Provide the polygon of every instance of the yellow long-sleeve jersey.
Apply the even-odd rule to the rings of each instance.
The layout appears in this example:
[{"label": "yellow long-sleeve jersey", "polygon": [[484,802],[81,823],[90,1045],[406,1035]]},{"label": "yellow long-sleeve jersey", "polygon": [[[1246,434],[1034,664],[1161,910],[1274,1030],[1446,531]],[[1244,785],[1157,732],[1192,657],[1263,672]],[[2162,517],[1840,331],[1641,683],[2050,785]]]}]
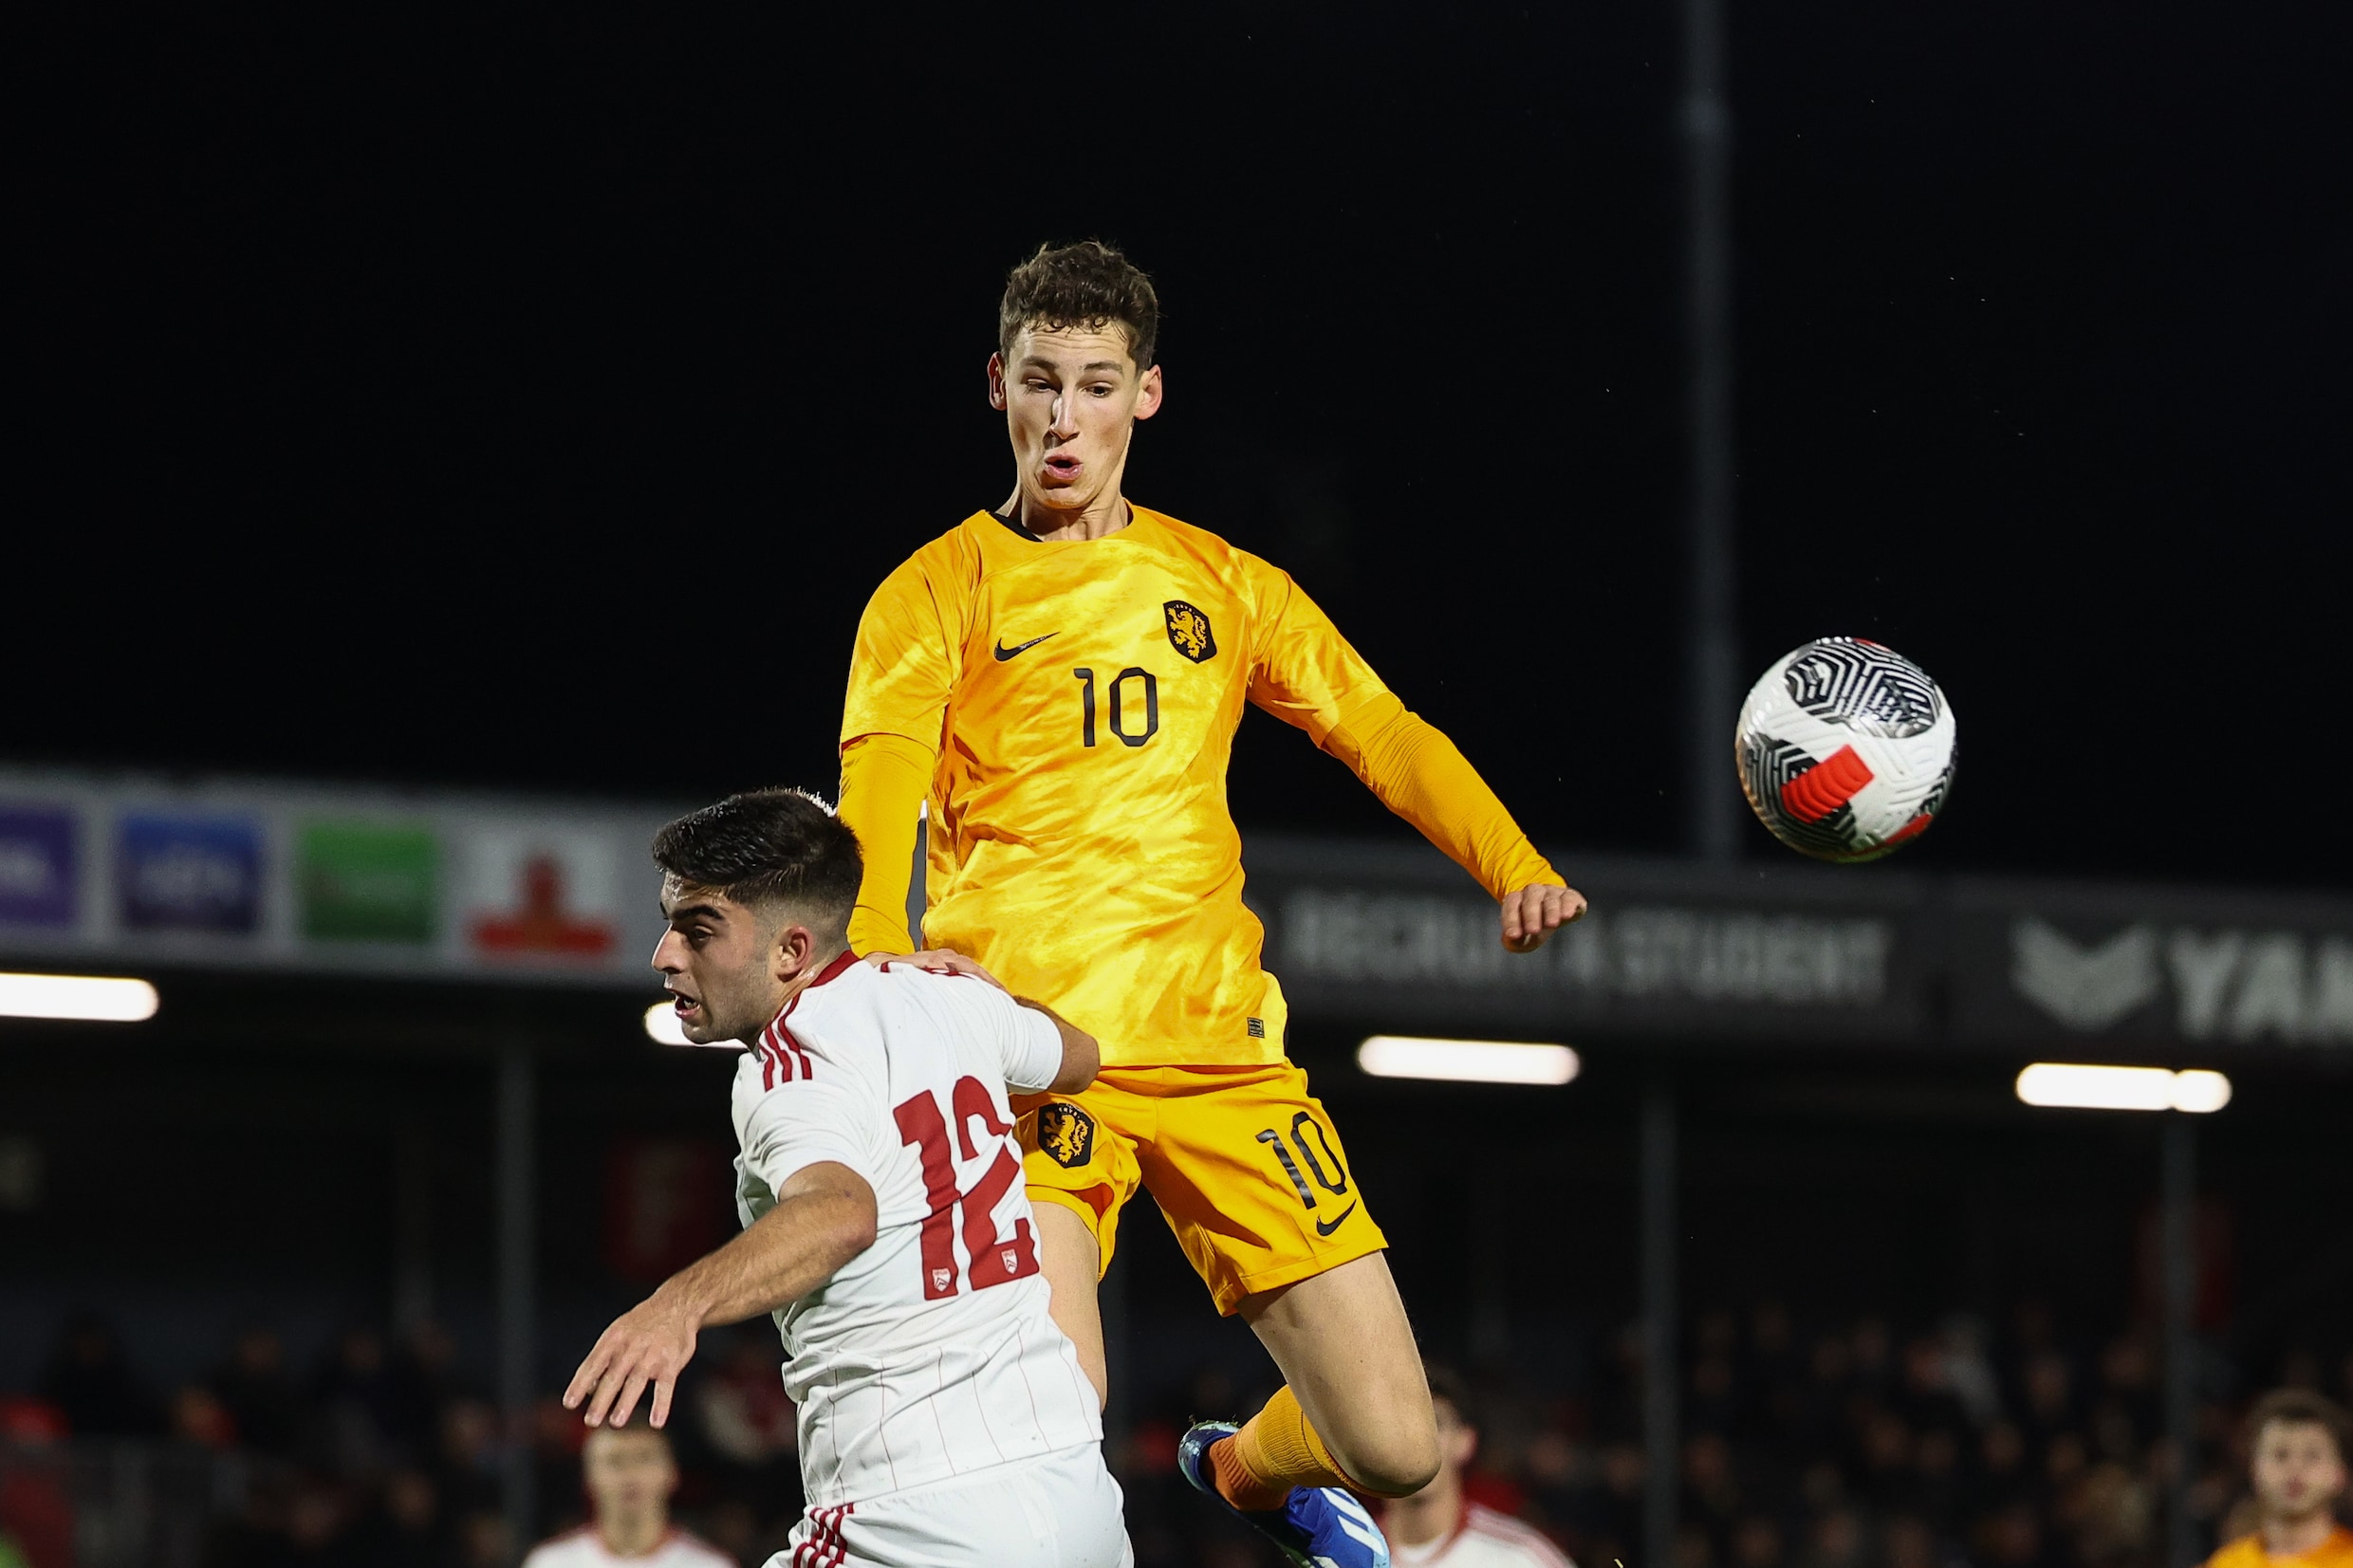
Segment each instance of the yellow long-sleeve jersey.
[{"label": "yellow long-sleeve jersey", "polygon": [[1286,1010],[1278,984],[1259,967],[1264,928],[1243,904],[1240,839],[1225,801],[1231,745],[1247,700],[1305,730],[1495,895],[1558,878],[1449,740],[1410,713],[1288,576],[1213,534],[1139,507],[1127,527],[1094,541],[1043,541],[982,510],[919,550],[881,583],[862,618],[844,704],[840,812],[865,850],[865,877],[850,940],[859,952],[912,950],[904,914],[917,802],[930,801],[924,941],[973,956],[1017,993],[1047,1002],[1099,1039],[1106,1066],[1255,1064],[1282,1058]]}]

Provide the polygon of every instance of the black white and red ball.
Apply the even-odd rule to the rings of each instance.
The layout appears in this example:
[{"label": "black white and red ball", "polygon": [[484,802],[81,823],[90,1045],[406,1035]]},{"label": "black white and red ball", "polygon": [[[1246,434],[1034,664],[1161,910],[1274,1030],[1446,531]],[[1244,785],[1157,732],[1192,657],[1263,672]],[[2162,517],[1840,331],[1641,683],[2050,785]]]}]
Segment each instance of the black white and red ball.
[{"label": "black white and red ball", "polygon": [[1742,709],[1736,732],[1737,762],[1743,789],[1760,821],[1783,842],[1813,858],[1843,862],[1877,859],[1917,837],[1930,825],[1950,796],[1955,763],[1955,721],[1951,704],[1923,670],[1888,648],[1863,639],[1829,636],[1806,644],[1776,662],[1751,689]]}]

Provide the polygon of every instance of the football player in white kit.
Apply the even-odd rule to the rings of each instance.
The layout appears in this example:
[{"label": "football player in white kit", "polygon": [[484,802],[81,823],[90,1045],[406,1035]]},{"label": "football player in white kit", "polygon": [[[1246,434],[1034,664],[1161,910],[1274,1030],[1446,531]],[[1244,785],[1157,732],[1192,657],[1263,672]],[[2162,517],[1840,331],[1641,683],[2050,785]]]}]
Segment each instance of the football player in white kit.
[{"label": "football player in white kit", "polygon": [[592,1505],[592,1522],[539,1545],[526,1557],[524,1568],[734,1568],[732,1559],[669,1521],[668,1504],[679,1479],[665,1433],[641,1426],[631,1428],[608,1427],[590,1433],[582,1454],[583,1483]]},{"label": "football player in white kit", "polygon": [[623,1423],[649,1389],[651,1423],[666,1423],[675,1385],[702,1328],[773,1311],[786,1348],[785,1388],[796,1403],[806,1511],[770,1568],[868,1563],[881,1568],[1117,1568],[1131,1561],[1118,1487],[1102,1464],[1098,1400],[1070,1342],[1052,1323],[1007,1090],[1073,1092],[1095,1076],[1097,1044],[1041,1005],[1012,998],[985,978],[857,962],[845,940],[862,873],[855,838],[814,795],[776,788],[737,795],[668,824],[654,840],[668,929],[654,957],[690,1041],[745,1042],[733,1088],[741,1235],[674,1277],[603,1333],[564,1395],[591,1427]]},{"label": "football player in white kit", "polygon": [[1443,1368],[1427,1369],[1440,1448],[1439,1473],[1418,1492],[1384,1503],[1381,1522],[1394,1568],[1577,1568],[1570,1559],[1534,1527],[1465,1497],[1464,1472],[1478,1449],[1479,1435],[1461,1382]]}]

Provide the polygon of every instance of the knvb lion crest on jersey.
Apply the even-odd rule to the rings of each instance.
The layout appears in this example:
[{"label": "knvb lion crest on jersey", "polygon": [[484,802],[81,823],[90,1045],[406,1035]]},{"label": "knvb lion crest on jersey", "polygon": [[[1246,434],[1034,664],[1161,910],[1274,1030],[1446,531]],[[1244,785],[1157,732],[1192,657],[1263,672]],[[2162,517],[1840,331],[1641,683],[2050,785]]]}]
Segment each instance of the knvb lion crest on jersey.
[{"label": "knvb lion crest on jersey", "polygon": [[1039,1108],[1037,1123],[1039,1147],[1064,1168],[1072,1169],[1084,1165],[1091,1158],[1094,1126],[1091,1116],[1078,1106],[1061,1101],[1049,1101]]},{"label": "knvb lion crest on jersey", "polygon": [[1197,607],[1183,600],[1172,600],[1163,604],[1167,632],[1172,646],[1191,662],[1201,663],[1214,656],[1217,650],[1209,618]]}]

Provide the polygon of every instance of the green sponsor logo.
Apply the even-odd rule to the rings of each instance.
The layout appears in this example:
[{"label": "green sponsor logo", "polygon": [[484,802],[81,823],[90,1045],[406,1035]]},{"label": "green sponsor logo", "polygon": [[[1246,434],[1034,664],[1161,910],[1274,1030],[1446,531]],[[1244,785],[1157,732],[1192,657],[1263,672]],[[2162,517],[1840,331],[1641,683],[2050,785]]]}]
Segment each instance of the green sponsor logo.
[{"label": "green sponsor logo", "polygon": [[437,920],[437,840],[428,829],[344,821],[306,823],[300,834],[297,858],[303,935],[309,939],[429,944],[435,939]]}]

